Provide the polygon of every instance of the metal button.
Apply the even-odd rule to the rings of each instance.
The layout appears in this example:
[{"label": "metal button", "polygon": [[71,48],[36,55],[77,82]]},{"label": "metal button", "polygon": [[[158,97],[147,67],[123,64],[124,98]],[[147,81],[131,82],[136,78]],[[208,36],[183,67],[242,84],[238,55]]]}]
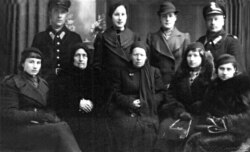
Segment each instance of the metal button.
[{"label": "metal button", "polygon": [[55,58],[60,59],[60,57],[58,56]]},{"label": "metal button", "polygon": [[57,64],[58,67],[60,67],[60,64]]},{"label": "metal button", "polygon": [[60,52],[60,50],[58,49],[55,51]]},{"label": "metal button", "polygon": [[60,42],[57,42],[57,45],[60,45]]}]

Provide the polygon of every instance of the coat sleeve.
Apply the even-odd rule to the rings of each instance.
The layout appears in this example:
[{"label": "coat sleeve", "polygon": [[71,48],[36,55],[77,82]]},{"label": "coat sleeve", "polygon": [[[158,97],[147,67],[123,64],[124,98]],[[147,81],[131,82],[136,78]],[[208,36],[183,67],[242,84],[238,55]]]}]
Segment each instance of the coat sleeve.
[{"label": "coat sleeve", "polygon": [[47,122],[51,122],[54,117],[53,115],[48,113],[42,112],[29,111],[21,110],[20,107],[20,99],[19,101],[20,96],[19,91],[17,87],[15,87],[15,83],[14,80],[10,80],[6,82],[1,84],[0,93],[1,93],[0,98],[1,112],[1,116],[6,123],[13,124],[26,124],[31,122],[29,121]]},{"label": "coat sleeve", "polygon": [[[228,130],[229,132],[243,134],[250,133],[250,127],[249,129],[250,121],[250,89],[249,91],[241,95],[238,100],[242,101],[244,106],[245,106],[246,110],[238,114],[236,114],[226,115],[225,117],[227,124]],[[249,137],[249,134],[248,135]]]},{"label": "coat sleeve", "polygon": [[164,98],[164,93],[165,93],[167,89],[166,88],[163,84],[164,84],[161,77],[161,74],[158,68],[157,70],[156,68],[154,76],[155,81],[154,79],[155,83],[155,95],[154,99],[157,104],[158,105],[159,105],[163,102]]},{"label": "coat sleeve", "polygon": [[185,111],[184,105],[177,100],[175,96],[175,91],[179,91],[175,89],[177,88],[176,87],[175,84],[177,83],[177,79],[173,79],[171,83],[169,88],[168,89],[165,94],[165,98],[164,102],[165,101],[163,105],[162,105],[160,109],[160,113],[162,116],[163,117],[170,117],[177,118],[179,114]]},{"label": "coat sleeve", "polygon": [[246,70],[245,63],[244,65],[245,61],[244,60],[242,47],[238,39],[231,35],[228,35],[228,39],[227,52],[232,55],[235,56],[236,59],[239,64],[240,67],[239,68],[241,72],[245,72]]},{"label": "coat sleeve", "polygon": [[113,99],[112,99],[115,104],[121,107],[128,109],[133,109],[135,108],[132,103],[136,99],[130,96],[126,95],[125,96],[122,92],[122,71],[120,70],[118,71],[116,71],[113,77],[113,87],[114,91],[113,95]]},{"label": "coat sleeve", "polygon": [[[185,38],[183,44],[183,49],[184,51],[183,52],[187,49],[188,45],[191,43],[190,34],[188,33],[183,34],[185,35]],[[183,53],[183,54],[184,54],[185,53]]]},{"label": "coat sleeve", "polygon": [[103,38],[102,34],[98,34],[96,37],[95,41],[94,42],[94,55],[93,64],[93,68],[97,71],[101,71],[102,60],[103,54]]}]

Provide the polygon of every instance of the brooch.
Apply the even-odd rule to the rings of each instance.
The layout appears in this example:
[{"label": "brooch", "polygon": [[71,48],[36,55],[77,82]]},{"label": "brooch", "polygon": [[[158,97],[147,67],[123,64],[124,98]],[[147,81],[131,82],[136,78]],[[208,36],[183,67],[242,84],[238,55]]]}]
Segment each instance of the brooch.
[{"label": "brooch", "polygon": [[131,77],[134,76],[134,73],[129,73],[130,78]]}]

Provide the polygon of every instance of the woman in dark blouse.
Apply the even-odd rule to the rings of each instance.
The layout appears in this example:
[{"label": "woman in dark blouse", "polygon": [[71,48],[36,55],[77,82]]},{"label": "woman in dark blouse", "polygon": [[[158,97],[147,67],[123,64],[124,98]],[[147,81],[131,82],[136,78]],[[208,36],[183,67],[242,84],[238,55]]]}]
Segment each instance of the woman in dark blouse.
[{"label": "woman in dark blouse", "polygon": [[73,152],[80,152],[78,145],[68,125],[57,117],[55,113],[48,109],[47,104],[47,100],[48,88],[47,83],[45,80],[38,76],[42,65],[42,54],[37,48],[27,48],[22,53],[20,66],[21,72],[16,75],[12,75],[5,78],[1,84],[0,100],[1,110],[1,149],[0,150],[27,151],[38,152],[42,151]]},{"label": "woman in dark blouse", "polygon": [[130,62],[130,57],[129,52],[132,44],[139,39],[137,35],[131,30],[126,26],[127,20],[127,7],[124,2],[120,1],[111,4],[108,14],[112,21],[112,26],[107,29],[104,32],[97,35],[94,45],[95,50],[94,57],[94,66],[96,74],[101,76],[99,78],[104,88],[104,97],[108,97],[111,89],[113,89],[109,87],[111,86],[112,73],[117,69],[121,69],[128,66]]},{"label": "woman in dark blouse", "polygon": [[113,85],[114,90],[113,94],[113,98],[109,106],[110,122],[110,127],[112,132],[114,151],[125,152],[130,151],[141,152],[145,152],[150,151],[152,147],[155,140],[156,135],[156,131],[158,127],[158,120],[157,111],[158,105],[162,102],[163,98],[164,88],[161,78],[159,70],[155,68],[150,66],[147,60],[146,49],[145,45],[141,42],[137,42],[132,45],[131,50],[131,60],[130,64],[127,68],[118,70],[115,72],[115,76],[113,78]]}]

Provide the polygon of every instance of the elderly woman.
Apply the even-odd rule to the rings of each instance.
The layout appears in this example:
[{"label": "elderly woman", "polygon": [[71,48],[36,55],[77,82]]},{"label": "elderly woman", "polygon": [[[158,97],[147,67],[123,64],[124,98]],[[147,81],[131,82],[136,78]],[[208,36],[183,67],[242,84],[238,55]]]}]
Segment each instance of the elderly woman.
[{"label": "elderly woman", "polygon": [[1,114],[1,123],[2,131],[1,129],[2,146],[9,150],[18,151],[47,151],[70,152],[81,152],[72,133],[68,125],[60,120],[55,114],[47,108],[47,97],[48,89],[47,82],[38,75],[42,65],[42,54],[37,48],[27,48],[22,53],[20,67],[21,71],[20,74],[10,76],[4,79],[1,85]]},{"label": "elderly woman", "polygon": [[[57,106],[57,111],[61,118],[65,120],[70,126],[77,140],[82,151],[98,151],[94,149],[102,149],[103,152],[106,147],[102,145],[105,144],[108,139],[104,139],[108,135],[104,135],[107,133],[106,127],[107,128],[105,121],[101,118],[99,118],[99,110],[100,106],[98,102],[100,95],[98,90],[99,88],[94,81],[94,76],[92,72],[91,60],[92,54],[91,50],[83,43],[77,43],[72,46],[71,50],[70,63],[68,67],[60,71],[56,85]],[[98,134],[101,134],[105,137],[94,137]]]},{"label": "elderly woman", "polygon": [[157,109],[158,105],[162,102],[163,98],[164,88],[159,71],[159,70],[150,66],[147,60],[146,49],[145,45],[141,42],[137,42],[132,45],[131,50],[131,61],[129,66],[125,69],[118,70],[113,78],[113,89],[114,87],[113,97],[112,101],[109,106],[110,122],[110,126],[114,140],[112,145],[116,146],[113,151],[125,152],[129,151],[140,152],[146,152],[150,151],[152,147],[155,140],[156,134],[156,130],[158,126],[158,122]]},{"label": "elderly woman", "polygon": [[243,141],[250,137],[249,133],[250,117],[250,106],[249,108],[250,100],[250,78],[241,74],[237,72],[238,68],[236,60],[234,56],[228,54],[224,54],[217,58],[215,63],[216,73],[218,77],[212,82],[207,91],[204,98],[204,103],[202,104],[202,108],[206,115],[201,119],[200,124],[195,127],[201,131],[192,135],[186,144],[185,151],[190,152],[198,152],[202,151],[207,152],[221,152],[236,151]]},{"label": "elderly woman", "polygon": [[105,31],[104,33],[97,35],[94,45],[95,50],[94,57],[94,67],[96,70],[96,75],[100,75],[101,82],[102,82],[105,90],[104,95],[107,97],[110,91],[112,73],[117,69],[121,69],[127,67],[130,62],[130,58],[129,51],[132,44],[139,39],[137,35],[126,26],[127,20],[127,7],[123,1],[117,1],[114,3],[112,3],[109,9],[108,15],[112,20],[112,26]]},{"label": "elderly woman", "polygon": [[178,118],[185,119],[191,119],[191,115],[195,117],[200,114],[200,107],[203,96],[211,80],[212,75],[213,71],[213,66],[210,61],[206,54],[203,44],[199,42],[192,42],[187,48],[184,54],[183,59],[179,68],[170,84],[170,86],[167,92],[166,97],[167,103],[163,104],[161,108],[160,113],[162,121],[160,126],[159,137],[156,148],[165,151],[168,149],[174,152],[174,148],[177,148],[176,151],[181,151],[180,149],[183,144],[183,140],[179,140],[178,134],[175,134],[172,130],[168,130],[169,126]]}]

